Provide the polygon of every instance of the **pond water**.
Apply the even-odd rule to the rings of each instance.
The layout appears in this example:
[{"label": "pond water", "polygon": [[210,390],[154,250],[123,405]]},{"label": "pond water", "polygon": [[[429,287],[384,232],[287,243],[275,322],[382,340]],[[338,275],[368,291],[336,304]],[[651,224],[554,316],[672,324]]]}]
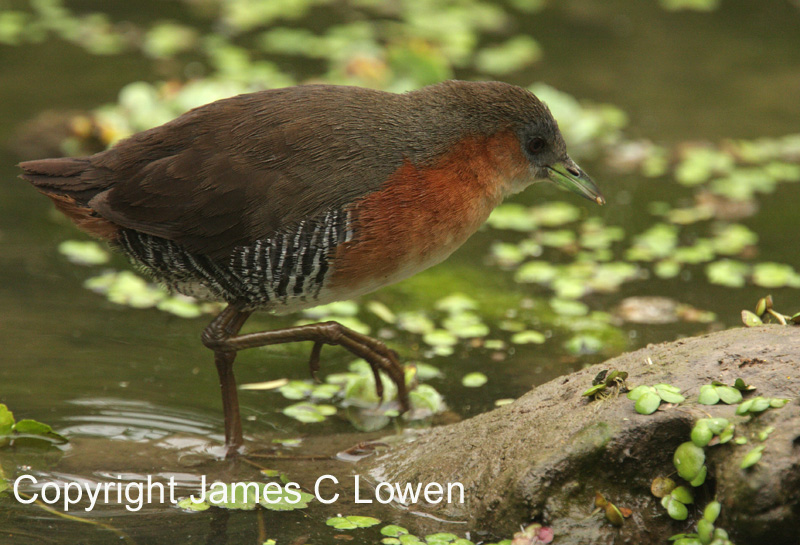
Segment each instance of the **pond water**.
[{"label": "pond water", "polygon": [[[75,266],[57,251],[62,240],[85,238],[53,211],[50,202],[18,179],[16,138],[23,124],[44,110],[90,109],[115,100],[120,88],[133,80],[158,81],[153,61],[132,53],[98,57],[54,38],[38,44],[0,47],[0,286],[0,400],[20,419],[44,421],[71,440],[67,445],[45,449],[23,444],[0,449],[0,464],[8,477],[24,473],[55,483],[133,482],[174,477],[182,496],[194,491],[203,475],[210,480],[257,480],[259,467],[279,470],[308,488],[321,474],[349,475],[350,464],[324,459],[355,444],[393,433],[393,428],[361,433],[341,413],[320,423],[303,424],[280,413],[291,401],[274,392],[242,390],[240,396],[248,445],[268,456],[248,463],[220,461],[223,428],[216,372],[198,336],[211,317],[185,319],[163,312],[117,305],[83,287],[83,282],[103,269]],[[613,104],[629,115],[626,138],[647,139],[675,150],[683,142],[782,137],[800,129],[800,8],[793,2],[725,3],[709,13],[665,11],[655,2],[569,0],[555,3],[534,14],[518,14],[507,33],[533,35],[545,53],[540,61],[503,79],[523,86],[539,80],[582,100]],[[407,360],[426,361],[441,370],[441,377],[425,380],[442,394],[448,409],[425,423],[435,425],[490,410],[498,399],[519,397],[535,385],[625,351],[659,342],[740,324],[740,312],[771,292],[779,308],[790,314],[799,310],[796,288],[767,288],[748,281],[739,289],[708,282],[704,262],[683,264],[678,275],[659,277],[649,263],[640,263],[637,279],[623,282],[617,290],[599,291],[577,298],[591,310],[611,313],[627,296],[661,296],[715,315],[712,319],[658,324],[607,323],[587,326],[601,345],[568,345],[581,331],[582,313],[537,319],[536,311],[554,295],[541,284],[516,282],[519,264],[500,267],[489,258],[497,243],[517,244],[529,234],[495,227],[483,228],[445,263],[414,278],[363,298],[357,315]],[[90,543],[159,543],[178,538],[197,543],[261,543],[271,538],[281,543],[332,541],[333,534],[324,519],[337,513],[370,515],[417,530],[459,532],[460,521],[435,521],[403,510],[312,505],[308,510],[290,512],[211,510],[195,514],[155,502],[134,513],[113,502],[89,512],[70,510],[89,522],[66,519],[35,505],[22,505],[7,494],[0,497],[0,542],[7,543]],[[608,151],[592,153],[579,161],[600,185],[609,203],[603,208],[548,187],[535,186],[512,200],[527,207],[560,200],[579,208],[580,223],[568,223],[565,230],[578,230],[590,217],[623,229],[626,242],[610,247],[617,260],[623,260],[631,240],[657,222],[650,203],[661,202],[676,208],[693,206],[695,189],[677,183],[671,174],[652,178],[612,168]],[[397,329],[364,309],[369,301],[381,302],[395,312],[424,311],[439,323],[445,316],[435,302],[457,291],[470,296],[498,344],[493,350],[478,342],[459,339],[450,355],[433,355],[421,335]],[[742,259],[750,263],[776,262],[800,269],[796,240],[798,184],[785,183],[749,202],[758,210],[737,221],[759,236]],[[235,366],[240,384],[282,378],[307,380],[307,345],[241,352]],[[139,21],[168,17],[189,20],[180,3],[141,2],[117,5],[111,19]],[[323,352],[322,375],[343,372],[351,359],[342,349],[326,347]],[[513,344],[513,325],[503,326],[504,319],[546,334],[543,344]],[[253,331],[289,325],[302,317],[257,315],[246,326]],[[709,223],[697,222],[680,227],[683,242],[708,237]],[[571,263],[571,252],[545,247],[541,260]],[[464,387],[461,378],[471,372],[483,372],[490,380],[480,388]],[[354,535],[357,542],[377,542],[381,537],[375,529]],[[74,10],[106,9],[101,2],[73,2]],[[300,448],[281,447],[272,440],[303,438]],[[125,269],[125,261],[116,256],[109,266]],[[473,77],[473,70],[456,70],[458,77]]]}]

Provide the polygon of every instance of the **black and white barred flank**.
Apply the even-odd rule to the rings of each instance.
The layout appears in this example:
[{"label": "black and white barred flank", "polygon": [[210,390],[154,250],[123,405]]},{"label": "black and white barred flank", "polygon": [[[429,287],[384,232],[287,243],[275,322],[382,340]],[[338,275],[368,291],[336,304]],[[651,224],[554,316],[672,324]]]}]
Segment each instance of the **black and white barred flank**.
[{"label": "black and white barred flank", "polygon": [[222,300],[249,308],[288,306],[297,301],[303,302],[317,300],[324,285],[336,247],[352,238],[350,211],[331,210],[313,219],[305,220],[291,228],[276,233],[269,239],[258,240],[252,245],[235,247],[227,263],[219,262],[201,254],[191,253],[173,241],[127,229],[123,230],[118,241],[120,247],[139,267],[172,290],[204,299]]}]

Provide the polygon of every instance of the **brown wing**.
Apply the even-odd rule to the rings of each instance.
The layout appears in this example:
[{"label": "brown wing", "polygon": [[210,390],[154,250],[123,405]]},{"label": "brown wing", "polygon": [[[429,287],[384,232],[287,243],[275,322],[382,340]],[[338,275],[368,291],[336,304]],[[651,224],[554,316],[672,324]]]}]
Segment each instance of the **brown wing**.
[{"label": "brown wing", "polygon": [[223,259],[235,246],[248,244],[330,208],[338,208],[378,188],[403,163],[403,125],[394,121],[403,103],[398,95],[347,87],[303,86],[238,96],[198,108],[165,125],[134,135],[111,149],[88,158],[33,161],[21,164],[25,177],[45,193],[68,198],[115,225],[175,241],[191,251]]}]

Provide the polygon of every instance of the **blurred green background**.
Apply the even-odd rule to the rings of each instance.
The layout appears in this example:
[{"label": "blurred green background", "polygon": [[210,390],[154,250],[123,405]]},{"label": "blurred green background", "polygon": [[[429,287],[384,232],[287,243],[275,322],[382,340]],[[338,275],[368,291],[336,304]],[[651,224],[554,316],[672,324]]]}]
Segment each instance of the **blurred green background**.
[{"label": "blurred green background", "polygon": [[[71,439],[62,447],[0,447],[0,462],[7,477],[36,470],[43,480],[89,482],[178,474],[186,490],[214,468],[222,431],[216,373],[199,336],[213,309],[169,297],[128,276],[121,286],[103,273],[130,269],[122,258],[80,267],[81,252],[61,243],[90,240],[53,211],[50,202],[17,178],[17,161],[41,157],[93,153],[128,135],[165,122],[192,107],[241,92],[311,82],[359,85],[400,92],[448,79],[498,79],[530,88],[551,106],[575,157],[600,185],[609,203],[603,209],[550,187],[535,186],[501,207],[475,236],[447,262],[413,278],[350,303],[303,316],[256,316],[247,326],[254,331],[332,315],[384,339],[408,362],[420,362],[420,380],[430,388],[414,426],[434,425],[486,411],[552,378],[642,345],[739,325],[740,311],[770,292],[782,313],[797,313],[800,278],[796,236],[800,173],[800,6],[796,1],[588,0],[427,1],[423,0],[151,0],[131,2],[0,0],[0,261],[0,398],[18,417],[45,421]],[[360,394],[333,386],[316,392],[295,382],[282,391],[242,391],[245,431],[256,445],[303,437],[298,453],[327,444],[343,446],[393,431],[386,418],[355,410]],[[304,535],[328,543],[334,532],[323,523],[332,513],[313,505],[304,513],[186,513],[174,507],[154,506],[133,515],[114,505],[87,516],[108,523],[140,543],[162,543],[166,538],[193,536],[195,542],[260,543],[270,537],[284,544]],[[99,543],[118,538],[109,528],[64,520],[33,506],[23,507],[6,494],[0,497],[0,529],[16,543],[47,541]],[[284,378],[307,381],[307,345],[243,352],[236,362],[240,384]],[[322,376],[345,372],[351,359],[341,349],[325,348]],[[299,463],[285,469],[294,480],[319,475],[319,465]],[[401,517],[411,528],[421,520],[386,511],[376,515],[387,523]],[[366,544],[381,539],[375,529],[353,534]],[[305,401],[305,421],[286,408]],[[364,378],[357,374],[343,377],[351,386]]]}]

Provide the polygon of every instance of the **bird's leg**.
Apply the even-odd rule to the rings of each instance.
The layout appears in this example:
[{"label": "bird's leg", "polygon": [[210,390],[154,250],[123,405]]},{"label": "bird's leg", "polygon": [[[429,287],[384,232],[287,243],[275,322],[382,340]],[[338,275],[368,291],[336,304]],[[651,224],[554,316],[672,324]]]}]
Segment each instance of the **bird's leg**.
[{"label": "bird's leg", "polygon": [[[377,394],[382,397],[383,389],[378,370],[384,370],[396,385],[398,390],[398,399],[403,411],[409,410],[410,406],[404,371],[395,353],[380,341],[354,331],[336,322],[330,321],[276,330],[239,335],[226,340],[226,346],[237,351],[243,349],[291,342],[312,341],[321,348],[321,344],[339,345],[368,362],[374,372]],[[311,369],[319,364],[315,359],[320,355],[312,350]]]},{"label": "bird's leg", "polygon": [[[398,399],[403,411],[409,410],[410,406],[405,380],[405,374],[396,354],[380,341],[354,331],[334,321],[298,326],[276,330],[236,335],[244,320],[237,321],[237,317],[242,313],[229,305],[204,332],[204,342],[217,353],[224,352],[235,352],[245,349],[292,342],[311,341],[315,343],[311,353],[310,366],[313,375],[319,366],[319,355],[323,344],[339,345],[368,362],[374,372],[377,394],[382,398],[383,387],[379,374],[379,370],[384,370],[396,385],[398,390]],[[217,324],[218,320],[222,324],[235,324],[235,328]],[[205,337],[213,337],[213,343],[207,342]],[[220,332],[227,333],[220,336]]]},{"label": "bird's leg", "polygon": [[401,409],[406,412],[410,407],[404,372],[395,352],[391,350],[382,342],[354,331],[336,322],[325,322],[256,333],[238,334],[251,312],[241,310],[230,304],[203,331],[202,338],[204,345],[213,350],[221,387],[225,425],[225,438],[229,456],[234,454],[243,443],[241,420],[233,364],[237,351],[245,349],[292,342],[314,341],[310,361],[311,373],[313,377],[319,367],[320,350],[324,344],[339,345],[368,362],[374,374],[377,394],[383,400],[383,386],[379,373],[382,368],[396,385]]},{"label": "bird's leg", "polygon": [[310,373],[313,379],[317,382],[319,382],[317,375],[320,368],[320,358],[321,350],[324,344],[323,342],[318,341],[313,345],[309,361],[309,365]]},{"label": "bird's leg", "polygon": [[[313,346],[309,362],[310,371],[313,378],[318,381],[317,374],[320,367],[320,355],[322,347],[325,343],[321,341],[317,341]],[[380,377],[379,367],[370,363],[370,367],[373,373],[374,380],[377,394],[382,404],[384,390],[382,381]],[[404,406],[404,411],[408,408]],[[396,360],[397,356],[393,353]]]},{"label": "bird's leg", "polygon": [[230,304],[207,326],[202,335],[203,343],[214,351],[215,363],[219,378],[222,396],[225,425],[225,442],[227,449],[227,456],[232,456],[243,443],[243,439],[240,412],[235,377],[233,371],[233,364],[237,352],[224,346],[225,340],[235,336],[239,331],[249,316],[251,312],[242,312]]}]

